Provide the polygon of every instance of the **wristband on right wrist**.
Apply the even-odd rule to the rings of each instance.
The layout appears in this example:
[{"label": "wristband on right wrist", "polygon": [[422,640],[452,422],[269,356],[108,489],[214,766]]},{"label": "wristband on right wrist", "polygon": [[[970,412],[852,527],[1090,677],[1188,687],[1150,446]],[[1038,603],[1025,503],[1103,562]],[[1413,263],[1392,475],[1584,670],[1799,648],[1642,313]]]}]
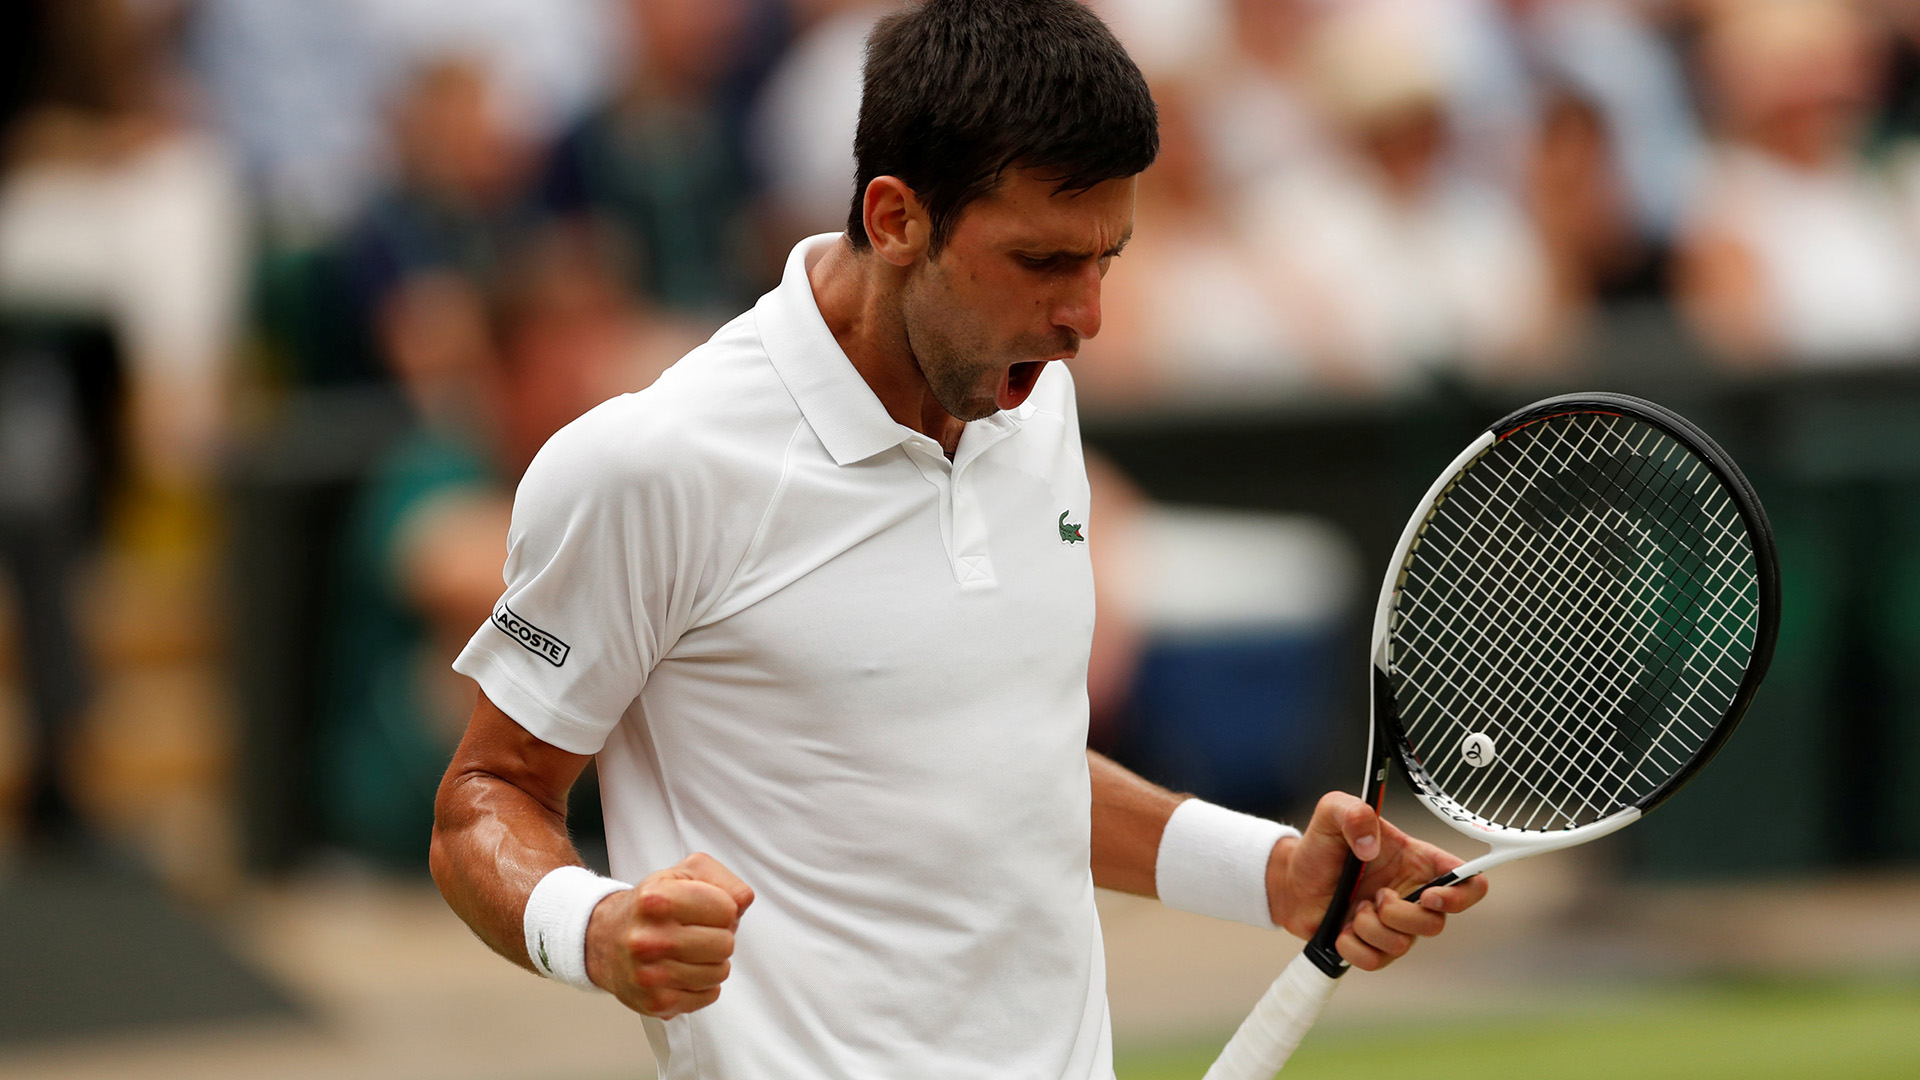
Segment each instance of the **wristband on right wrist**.
[{"label": "wristband on right wrist", "polygon": [[537,972],[549,978],[588,990],[598,989],[588,976],[586,961],[586,934],[592,914],[599,902],[610,894],[630,888],[628,884],[598,875],[581,866],[562,866],[546,874],[530,894],[522,917],[527,951]]}]

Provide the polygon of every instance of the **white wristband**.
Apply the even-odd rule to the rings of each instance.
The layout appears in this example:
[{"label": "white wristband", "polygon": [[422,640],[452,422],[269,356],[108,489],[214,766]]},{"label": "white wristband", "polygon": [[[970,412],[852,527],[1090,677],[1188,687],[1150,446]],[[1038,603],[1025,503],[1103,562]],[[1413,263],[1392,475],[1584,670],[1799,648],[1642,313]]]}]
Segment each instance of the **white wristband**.
[{"label": "white wristband", "polygon": [[588,977],[586,961],[586,934],[591,915],[598,903],[610,894],[630,888],[628,884],[600,876],[581,866],[562,866],[545,875],[529,896],[522,921],[527,950],[536,970],[544,976],[585,989],[597,989]]},{"label": "white wristband", "polygon": [[1283,838],[1300,836],[1299,831],[1277,822],[1237,812],[1197,799],[1188,799],[1177,806],[1163,831],[1156,860],[1156,887],[1160,901],[1176,909],[1273,929],[1265,874],[1275,845]]}]

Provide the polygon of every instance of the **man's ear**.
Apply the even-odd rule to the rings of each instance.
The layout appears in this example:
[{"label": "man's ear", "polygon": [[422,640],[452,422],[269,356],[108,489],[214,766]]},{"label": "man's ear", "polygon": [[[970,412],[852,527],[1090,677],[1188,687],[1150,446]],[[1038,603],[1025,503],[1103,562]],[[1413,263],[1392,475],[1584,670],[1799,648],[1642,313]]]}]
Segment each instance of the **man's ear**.
[{"label": "man's ear", "polygon": [[927,251],[931,236],[930,218],[914,191],[900,178],[884,175],[873,178],[868,184],[863,195],[863,219],[871,248],[880,258],[902,267],[911,265]]}]

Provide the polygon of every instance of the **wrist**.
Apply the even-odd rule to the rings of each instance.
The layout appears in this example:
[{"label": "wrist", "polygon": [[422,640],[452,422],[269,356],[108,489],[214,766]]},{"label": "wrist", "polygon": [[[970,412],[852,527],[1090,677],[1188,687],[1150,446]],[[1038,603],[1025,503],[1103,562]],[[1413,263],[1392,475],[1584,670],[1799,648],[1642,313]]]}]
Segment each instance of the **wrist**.
[{"label": "wrist", "polygon": [[621,893],[611,893],[597,902],[589,917],[585,942],[586,977],[593,986],[613,993],[615,984],[609,980],[617,977],[619,954],[626,950],[627,935],[621,933],[622,928],[630,924],[635,908],[616,902]]},{"label": "wrist", "polygon": [[1268,885],[1274,859],[1286,860],[1299,833],[1288,826],[1191,798],[1176,807],[1161,837],[1155,868],[1156,889],[1163,903],[1171,907],[1266,928],[1274,928]]},{"label": "wrist", "polygon": [[1273,846],[1265,872],[1268,892],[1269,917],[1276,927],[1290,929],[1276,901],[1280,898],[1280,883],[1286,882],[1291,860],[1301,841],[1299,831],[1295,830],[1284,836]]},{"label": "wrist", "polygon": [[526,947],[531,966],[540,975],[584,989],[597,988],[589,976],[587,953],[588,932],[594,912],[605,897],[630,888],[626,883],[599,876],[581,866],[566,866],[555,869],[542,878],[529,896],[522,920]]}]

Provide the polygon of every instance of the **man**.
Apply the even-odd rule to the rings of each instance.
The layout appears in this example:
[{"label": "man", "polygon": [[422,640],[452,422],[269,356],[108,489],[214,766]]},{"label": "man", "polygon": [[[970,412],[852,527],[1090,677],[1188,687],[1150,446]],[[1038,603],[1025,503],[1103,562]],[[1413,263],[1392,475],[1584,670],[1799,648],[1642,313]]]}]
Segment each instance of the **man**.
[{"label": "man", "polygon": [[[639,1013],[667,1078],[1111,1078],[1112,1072],[1095,884],[1305,935],[1324,911],[1348,848],[1372,861],[1339,951],[1360,968],[1379,968],[1484,893],[1480,882],[1429,891],[1418,906],[1394,896],[1458,860],[1402,835],[1349,795],[1324,798],[1305,834],[1163,792],[1084,749],[1091,602],[1089,501],[1066,359],[1100,328],[1099,279],[1131,231],[1133,180],[1158,149],[1153,105],[1138,71],[1104,26],[1074,0],[932,0],[881,21],[870,40],[849,233],[802,242],[781,286],[643,392],[608,402],[553,438],[517,493],[504,597],[456,665],[484,691],[439,795],[432,865],[447,900],[496,952],[544,974],[610,991]],[[565,829],[564,793],[591,753],[598,756],[613,872],[633,887],[581,870]]]}]

